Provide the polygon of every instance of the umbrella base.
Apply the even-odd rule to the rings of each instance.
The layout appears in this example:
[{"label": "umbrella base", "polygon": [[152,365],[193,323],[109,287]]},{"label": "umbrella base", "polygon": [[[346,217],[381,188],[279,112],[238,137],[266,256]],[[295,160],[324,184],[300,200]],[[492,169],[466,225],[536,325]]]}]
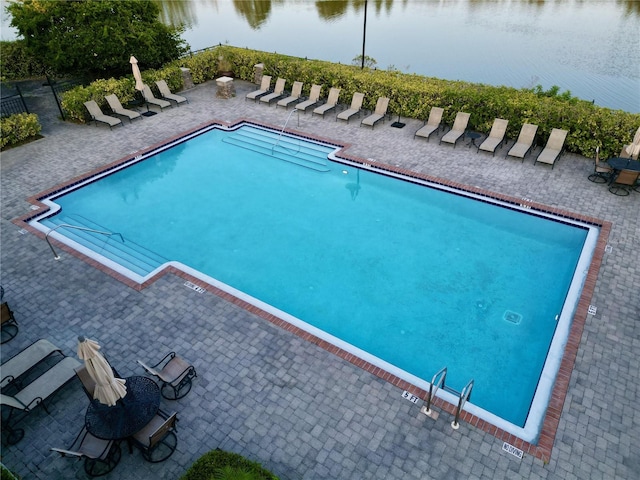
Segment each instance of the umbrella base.
[{"label": "umbrella base", "polygon": [[142,116],[149,117],[157,114],[157,112],[149,111],[141,113]]}]

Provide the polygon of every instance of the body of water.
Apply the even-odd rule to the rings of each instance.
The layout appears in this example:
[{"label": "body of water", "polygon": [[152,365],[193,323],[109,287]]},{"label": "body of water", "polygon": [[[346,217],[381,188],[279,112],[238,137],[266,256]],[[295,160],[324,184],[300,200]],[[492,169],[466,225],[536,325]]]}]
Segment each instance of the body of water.
[{"label": "body of water", "polygon": [[[640,2],[632,0],[358,0],[307,1],[303,0],[181,0],[160,0],[164,22],[187,25],[183,36],[194,51],[220,43],[266,51],[350,64],[363,50],[363,32],[365,5],[367,13],[365,53],[377,61],[377,67],[383,69],[394,68],[401,71],[447,79],[530,88],[540,84],[545,90],[555,85],[576,96],[606,107],[640,113]],[[2,38],[9,39],[16,34],[7,27],[8,21],[3,13]]]}]

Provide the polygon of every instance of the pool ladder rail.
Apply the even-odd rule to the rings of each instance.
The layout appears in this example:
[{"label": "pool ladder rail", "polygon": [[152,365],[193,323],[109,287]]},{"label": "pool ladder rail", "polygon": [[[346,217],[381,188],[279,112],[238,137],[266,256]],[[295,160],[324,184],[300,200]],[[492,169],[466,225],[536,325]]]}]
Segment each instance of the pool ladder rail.
[{"label": "pool ladder rail", "polygon": [[431,382],[428,396],[425,405],[422,405],[421,412],[426,415],[437,419],[431,407],[431,402],[437,391],[440,388],[458,397],[458,404],[457,406],[454,420],[451,424],[452,428],[456,430],[459,428],[459,421],[460,413],[466,402],[469,398],[473,387],[474,381],[472,378],[462,390],[463,391],[458,391],[450,387],[446,386],[445,382],[447,371],[447,367],[444,367],[434,375]]},{"label": "pool ladder rail", "polygon": [[112,236],[119,236],[122,243],[124,243],[124,237],[119,233],[102,231],[86,227],[68,224],[63,223],[56,226],[48,231],[45,236],[46,241],[52,252],[55,260],[60,260],[60,257],[54,249],[48,236],[56,230],[62,228],[66,228],[84,231],[98,234],[103,235],[110,238]]},{"label": "pool ladder rail", "polygon": [[[277,140],[272,147],[271,152],[273,156],[275,149],[278,146],[287,126],[288,123],[293,113],[297,111],[299,115],[299,110],[295,109],[293,109],[289,114],[282,128],[279,133]],[[298,126],[299,124],[299,116],[298,117]],[[285,148],[285,150],[289,150],[287,149]]]}]

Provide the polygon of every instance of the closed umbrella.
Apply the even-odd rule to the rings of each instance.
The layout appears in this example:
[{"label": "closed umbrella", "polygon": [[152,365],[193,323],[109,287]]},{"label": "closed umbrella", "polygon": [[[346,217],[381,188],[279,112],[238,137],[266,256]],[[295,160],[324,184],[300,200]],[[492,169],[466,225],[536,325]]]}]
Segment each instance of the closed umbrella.
[{"label": "closed umbrella", "polygon": [[103,404],[110,406],[114,406],[119,399],[124,398],[127,392],[125,385],[126,381],[120,378],[116,378],[111,367],[108,362],[99,351],[100,347],[98,343],[92,340],[82,337],[78,337],[78,357],[85,361],[85,366],[89,374],[95,382],[94,398]]},{"label": "closed umbrella", "polygon": [[637,156],[640,152],[640,127],[639,127],[635,134],[634,138],[631,144],[627,146],[627,153],[632,157],[633,157]]},{"label": "closed umbrella", "polygon": [[130,62],[132,66],[132,69],[133,75],[136,81],[135,89],[139,91],[143,91],[144,85],[139,68],[137,59],[133,56],[130,57]]}]

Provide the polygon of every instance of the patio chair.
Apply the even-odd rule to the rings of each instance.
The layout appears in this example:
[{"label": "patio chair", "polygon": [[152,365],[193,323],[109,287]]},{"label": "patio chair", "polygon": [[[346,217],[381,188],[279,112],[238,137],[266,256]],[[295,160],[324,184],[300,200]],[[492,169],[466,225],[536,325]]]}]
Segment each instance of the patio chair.
[{"label": "patio chair", "polygon": [[266,103],[270,105],[272,101],[276,100],[284,96],[284,92],[286,83],[286,79],[278,78],[273,92],[264,95],[259,98],[260,102]]},{"label": "patio chair", "polygon": [[324,115],[328,112],[336,108],[338,101],[339,96],[341,89],[336,87],[332,87],[329,92],[329,94],[326,103],[317,107],[313,110],[312,114],[316,114],[321,115],[324,119]]},{"label": "patio chair", "polygon": [[20,377],[31,369],[50,356],[57,354],[64,356],[61,350],[46,339],[40,339],[25,348],[9,359],[0,366],[0,374],[2,378],[0,386],[3,390],[11,384],[16,385],[16,388],[20,388],[19,376]]},{"label": "patio chair", "polygon": [[155,82],[158,89],[162,98],[166,100],[175,102],[178,106],[182,103],[188,103],[188,99],[186,97],[175,94],[171,92],[165,80],[160,80]]},{"label": "patio chair", "polygon": [[439,143],[445,142],[446,143],[450,143],[454,145],[454,149],[458,140],[464,136],[468,123],[470,117],[469,113],[462,112],[458,112],[455,119],[451,130],[442,137],[441,138]]},{"label": "patio chair", "polygon": [[445,109],[438,107],[432,107],[428,118],[424,126],[415,132],[414,137],[421,137],[426,138],[429,142],[429,138],[432,133],[439,130],[441,126],[442,117]]},{"label": "patio chair", "polygon": [[336,117],[336,122],[338,119],[342,120],[346,120],[348,124],[351,117],[357,114],[359,118],[361,112],[364,95],[365,94],[361,93],[355,92],[352,97],[352,101],[349,109],[343,111],[339,113]]},{"label": "patio chair", "polygon": [[299,103],[295,105],[295,110],[301,110],[306,113],[306,110],[311,107],[316,105],[318,103],[322,88],[321,85],[314,84],[312,85],[308,99]]},{"label": "patio chair", "polygon": [[613,169],[605,163],[600,161],[599,154],[599,147],[596,147],[596,150],[594,172],[588,176],[588,180],[595,183],[605,183],[609,182],[613,173]]},{"label": "patio chair", "polygon": [[623,169],[619,171],[609,187],[609,192],[610,192],[618,196],[628,196],[640,178],[640,171]]},{"label": "patio chair", "polygon": [[511,156],[521,158],[523,162],[526,155],[527,155],[533,146],[538,127],[537,125],[525,123],[522,126],[518,137],[516,141],[509,151],[508,151],[506,156]]},{"label": "patio chair", "polygon": [[245,100],[250,99],[256,101],[259,97],[268,93],[270,88],[271,79],[272,77],[265,74],[262,78],[260,88],[249,93],[245,95]]},{"label": "patio chair", "polygon": [[65,357],[11,397],[5,394],[0,394],[0,404],[3,408],[3,433],[7,434],[7,444],[15,444],[24,437],[24,430],[15,428],[17,424],[36,408],[39,404],[49,413],[44,402],[67,383],[75,377],[74,369],[81,364],[73,357]]},{"label": "patio chair", "polygon": [[501,145],[504,140],[508,123],[508,120],[496,118],[493,124],[488,137],[478,146],[477,151],[481,150],[485,151],[490,152],[495,156],[495,150]]},{"label": "patio chair", "polygon": [[1,321],[1,338],[0,343],[3,344],[12,339],[18,334],[19,329],[18,324],[15,318],[13,313],[6,302],[0,303]]},{"label": "patio chair", "polygon": [[153,366],[149,366],[138,359],[138,363],[144,368],[147,373],[158,378],[161,382],[161,393],[163,397],[170,400],[174,400],[182,398],[190,391],[192,384],[192,379],[197,376],[195,367],[183,359],[174,352],[170,352],[161,360]]},{"label": "patio chair", "polygon": [[569,131],[553,128],[544,148],[535,160],[534,165],[539,162],[551,165],[553,168],[556,161],[562,153],[564,149],[564,142]]},{"label": "patio chair", "polygon": [[161,112],[165,108],[170,107],[171,103],[165,100],[159,99],[154,96],[149,86],[145,84],[143,87],[142,93],[144,100],[147,104],[147,109],[149,105],[154,105],[160,108]]},{"label": "patio chair", "polygon": [[367,125],[372,127],[372,129],[375,128],[375,124],[380,120],[384,121],[388,106],[389,102],[389,97],[380,97],[377,102],[376,107],[374,113],[373,113],[362,120],[360,125]]},{"label": "patio chair", "polygon": [[110,129],[114,126],[118,125],[122,125],[122,121],[118,118],[106,115],[102,111],[97,103],[93,100],[90,100],[84,103],[85,106],[96,126],[98,125],[98,122],[103,123],[109,125]]},{"label": "patio chair", "polygon": [[301,96],[303,86],[303,82],[296,81],[293,85],[291,92],[289,96],[280,100],[276,103],[276,108],[279,106],[283,106],[286,110],[290,104],[294,103],[299,101]]},{"label": "patio chair", "polygon": [[97,477],[102,476],[112,471],[117,465],[121,458],[121,452],[119,444],[111,440],[105,440],[97,438],[87,431],[86,427],[83,427],[71,446],[67,449],[51,448],[51,451],[57,452],[63,457],[75,458],[79,460],[84,458],[84,469],[87,474],[92,477]]},{"label": "patio chair", "polygon": [[139,118],[143,118],[139,112],[127,109],[122,106],[120,101],[115,94],[105,96],[105,99],[113,113],[119,116],[121,116],[129,119],[130,123],[134,119]]},{"label": "patio chair", "polygon": [[175,432],[177,419],[177,413],[167,414],[160,409],[153,419],[141,430],[134,434],[132,438],[135,445],[140,449],[144,459],[149,462],[154,463],[162,462],[170,457],[176,449],[178,440]]}]

